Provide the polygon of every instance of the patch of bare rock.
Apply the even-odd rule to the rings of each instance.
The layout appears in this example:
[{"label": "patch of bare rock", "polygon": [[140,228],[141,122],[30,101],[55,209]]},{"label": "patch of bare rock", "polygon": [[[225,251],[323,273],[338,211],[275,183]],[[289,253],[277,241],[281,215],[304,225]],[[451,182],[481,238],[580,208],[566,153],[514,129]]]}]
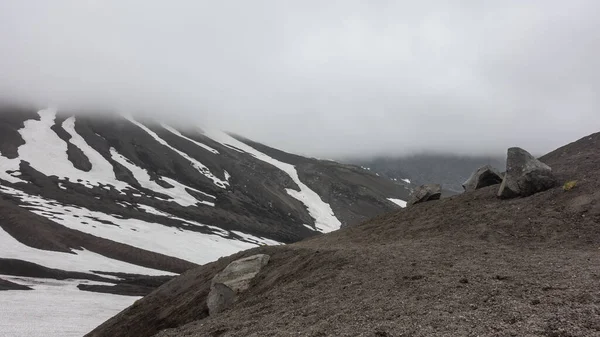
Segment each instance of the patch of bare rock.
[{"label": "patch of bare rock", "polygon": [[502,182],[503,178],[502,174],[498,170],[493,167],[489,165],[485,165],[474,172],[467,181],[464,182],[462,186],[466,192],[472,191],[481,188],[498,184]]},{"label": "patch of bare rock", "polygon": [[411,195],[410,199],[407,204],[412,205],[433,200],[439,200],[442,193],[442,189],[440,184],[425,184],[427,185],[422,185],[416,188]]},{"label": "patch of bare rock", "polygon": [[269,261],[269,255],[263,254],[259,254],[240,259],[232,262],[222,271],[215,276],[211,283],[211,288],[207,300],[207,304],[210,315],[214,315],[230,307],[234,302],[237,295],[247,290],[250,286],[250,282]]},{"label": "patch of bare rock", "polygon": [[[552,188],[556,186],[558,182],[549,166],[534,157],[524,149],[517,147],[510,147],[507,152],[507,160],[506,164],[507,170],[504,174],[489,165],[478,168],[463,184],[464,192],[469,192],[486,187],[501,184],[497,194],[498,198],[507,199],[518,197],[526,197]],[[440,199],[441,193],[441,185],[437,184],[430,184],[417,187],[411,195],[408,205],[410,205]]]},{"label": "patch of bare rock", "polygon": [[498,192],[499,198],[511,198],[521,196],[525,197],[543,191],[547,190],[557,185],[557,181],[552,172],[550,167],[534,157],[528,152],[518,147],[508,148],[507,167],[506,174]]}]

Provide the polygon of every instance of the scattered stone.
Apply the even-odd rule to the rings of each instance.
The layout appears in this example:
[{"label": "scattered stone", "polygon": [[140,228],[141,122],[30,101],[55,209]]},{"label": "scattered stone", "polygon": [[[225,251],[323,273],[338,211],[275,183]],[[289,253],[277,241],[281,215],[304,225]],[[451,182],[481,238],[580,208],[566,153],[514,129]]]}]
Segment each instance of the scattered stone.
[{"label": "scattered stone", "polygon": [[517,147],[508,148],[507,165],[507,171],[498,192],[498,197],[503,198],[514,198],[520,196],[529,196],[538,192],[544,191],[556,186],[557,181],[552,172],[550,167],[532,156],[529,152]]},{"label": "scattered stone", "polygon": [[268,262],[271,256],[264,254],[258,254],[252,256],[240,259],[232,262],[212,279],[210,291],[207,300],[207,304],[209,311],[209,315],[213,315],[226,309],[233,304],[238,294],[248,289],[251,281]]},{"label": "scattered stone", "polygon": [[466,278],[463,278],[458,281],[462,284],[468,284],[469,282],[470,281]]},{"label": "scattered stone", "polygon": [[441,196],[441,184],[425,184],[427,185],[422,185],[416,188],[411,195],[409,200],[407,204],[412,205],[433,200],[439,200]]},{"label": "scattered stone", "polygon": [[481,167],[474,172],[467,181],[465,181],[462,185],[465,191],[471,191],[485,187],[495,185],[501,183],[503,179],[501,173],[490,165],[486,165]]},{"label": "scattered stone", "polygon": [[542,302],[538,299],[533,299],[531,302],[532,305],[538,305]]},{"label": "scattered stone", "polygon": [[213,315],[218,313],[228,308],[232,305],[235,300],[236,294],[232,289],[225,285],[221,283],[217,283],[212,286],[207,299],[207,304],[209,311],[209,315]]}]

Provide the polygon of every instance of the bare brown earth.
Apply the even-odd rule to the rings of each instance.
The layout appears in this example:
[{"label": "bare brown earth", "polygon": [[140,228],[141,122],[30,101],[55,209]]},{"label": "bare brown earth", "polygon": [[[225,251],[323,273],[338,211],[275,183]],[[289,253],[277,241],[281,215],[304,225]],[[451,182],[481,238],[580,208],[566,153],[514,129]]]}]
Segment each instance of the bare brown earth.
[{"label": "bare brown earth", "polygon": [[[600,134],[594,134],[557,150],[540,159],[551,166],[561,181],[578,180],[577,187],[566,192],[560,187],[525,198],[501,200],[496,197],[497,186],[417,205],[375,218],[360,225],[285,246],[255,248],[194,269],[167,283],[91,332],[88,336],[238,336],[549,336],[553,337],[600,336]],[[247,292],[243,293],[233,307],[213,317],[207,317],[206,297],[211,278],[232,260],[261,252],[272,255],[270,262],[258,275]]]}]

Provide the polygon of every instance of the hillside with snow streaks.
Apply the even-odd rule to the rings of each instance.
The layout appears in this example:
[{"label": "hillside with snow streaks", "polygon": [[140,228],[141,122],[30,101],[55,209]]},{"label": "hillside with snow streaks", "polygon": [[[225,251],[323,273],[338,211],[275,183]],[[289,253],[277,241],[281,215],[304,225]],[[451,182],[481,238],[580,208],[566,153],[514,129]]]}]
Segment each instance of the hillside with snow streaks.
[{"label": "hillside with snow streaks", "polygon": [[278,168],[290,176],[290,177],[298,186],[301,190],[286,189],[287,193],[301,202],[305,205],[309,213],[315,219],[315,227],[321,232],[330,232],[339,229],[341,225],[340,220],[336,218],[330,205],[322,201],[321,197],[302,182],[299,178],[298,173],[293,165],[276,160],[257,150],[241,142],[224,132],[213,130],[204,130],[204,134],[215,141],[228,146],[244,151],[258,159],[274,166]]},{"label": "hillside with snow streaks", "polygon": [[[62,124],[63,129],[71,136],[69,142],[78,147],[90,161],[91,165],[91,170],[81,175],[86,179],[91,179],[92,182],[97,183],[110,184],[120,191],[130,187],[129,185],[121,181],[117,180],[113,170],[112,164],[106,160],[103,156],[90,146],[75,130],[76,117],[68,117]],[[83,171],[77,170],[79,172]]]},{"label": "hillside with snow streaks", "polygon": [[73,137],[71,141],[81,149],[88,157],[94,166],[90,172],[85,172],[74,167],[67,154],[67,143],[58,136],[51,128],[55,124],[56,110],[42,110],[38,112],[41,120],[29,120],[24,123],[24,128],[19,131],[25,143],[18,148],[19,160],[26,161],[36,170],[48,176],[54,175],[61,179],[66,179],[72,182],[77,182],[89,188],[104,185],[112,185],[120,191],[128,185],[116,179],[111,166],[103,157],[90,147],[82,138],[78,136],[73,127],[75,120],[68,120],[63,123],[67,128],[67,132]]},{"label": "hillside with snow streaks", "polygon": [[0,228],[0,257],[5,258],[23,260],[41,265],[45,267],[69,271],[89,273],[94,273],[94,271],[126,273],[149,275],[169,275],[174,274],[169,272],[147,268],[106,257],[86,250],[72,250],[73,254],[43,250],[30,247],[21,243]]},{"label": "hillside with snow streaks", "polygon": [[163,123],[163,124],[160,125],[168,131],[182,138],[187,140],[204,149],[214,154],[220,154],[219,151],[204,144],[190,138],[182,134],[177,130]]},{"label": "hillside with snow streaks", "polygon": [[167,195],[171,197],[173,201],[185,207],[200,204],[202,204],[214,207],[214,203],[207,201],[200,201],[186,191],[191,190],[206,196],[211,200],[215,198],[214,196],[182,184],[173,179],[166,177],[159,177],[168,183],[173,187],[169,188],[166,188],[151,180],[150,176],[146,170],[134,164],[128,159],[117,152],[114,148],[110,148],[110,151],[112,159],[127,168],[142,187],[147,188],[153,191]]},{"label": "hillside with snow streaks", "polygon": [[[11,188],[0,186],[0,191],[18,197],[29,204],[24,207],[37,214],[54,221],[66,227],[113,241],[169,256],[176,257],[200,264],[207,263],[242,250],[253,248],[260,244],[280,244],[272,240],[264,239],[247,234],[243,234],[253,239],[250,243],[234,238],[229,232],[218,229],[213,232],[221,234],[208,234],[186,229],[193,226],[211,228],[189,220],[181,219],[181,226],[176,228],[137,219],[126,219],[95,211],[63,204],[55,200],[44,199],[38,196],[32,196]],[[0,251],[4,256],[4,248]],[[146,205],[146,209],[152,208]]]},{"label": "hillside with snow streaks", "polygon": [[210,172],[210,170],[204,165],[184,152],[177,149],[169,144],[154,132],[144,125],[138,122],[131,117],[127,117],[128,120],[146,132],[153,137],[156,141],[165,146],[169,148],[177,153],[182,157],[188,160],[192,166],[205,176],[211,180],[212,180],[215,185],[221,188],[226,188],[230,183],[226,180],[222,180],[220,179]]}]

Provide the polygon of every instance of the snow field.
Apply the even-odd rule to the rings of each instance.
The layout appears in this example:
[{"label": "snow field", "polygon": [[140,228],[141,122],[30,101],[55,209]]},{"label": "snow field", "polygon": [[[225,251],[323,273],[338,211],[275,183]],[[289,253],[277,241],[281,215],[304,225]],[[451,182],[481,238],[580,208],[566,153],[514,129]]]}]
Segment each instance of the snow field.
[{"label": "snow field", "polygon": [[133,303],[141,297],[97,293],[78,290],[77,285],[81,283],[96,284],[101,283],[83,280],[66,280],[62,281],[46,279],[6,276],[0,275],[0,278],[16,283],[28,286],[35,290],[17,291],[6,291],[0,292],[0,337],[13,337],[17,336],[38,337],[81,337],[108,319]]}]

